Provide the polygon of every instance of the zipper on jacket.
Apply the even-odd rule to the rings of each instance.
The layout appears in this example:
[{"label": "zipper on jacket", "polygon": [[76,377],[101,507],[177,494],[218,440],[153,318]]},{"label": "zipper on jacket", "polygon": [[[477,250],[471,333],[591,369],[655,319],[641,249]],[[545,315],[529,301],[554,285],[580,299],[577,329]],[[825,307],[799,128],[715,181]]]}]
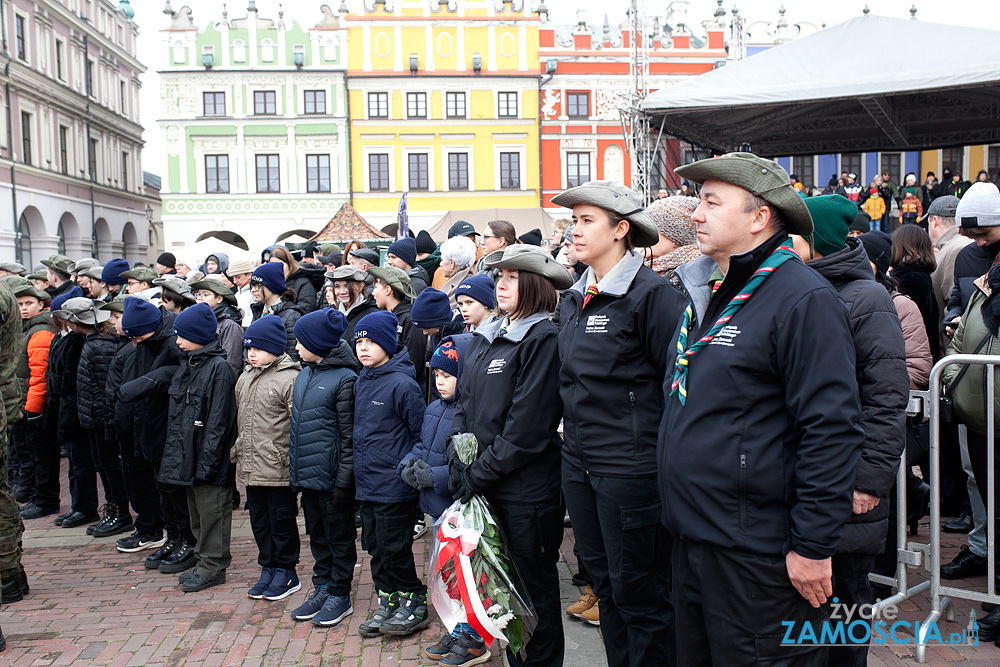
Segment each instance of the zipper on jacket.
[{"label": "zipper on jacket", "polygon": [[739,518],[741,531],[745,531],[747,528],[746,489],[746,479],[747,457],[746,453],[740,453],[739,488]]},{"label": "zipper on jacket", "polygon": [[[579,384],[578,382],[573,382],[573,398],[570,409],[572,413],[574,424],[576,453],[585,470],[587,470],[587,463],[583,455],[582,449],[580,445],[580,437],[579,420],[576,415],[577,395]],[[568,363],[572,359],[572,355],[575,350],[575,345],[577,338],[580,321],[582,320],[582,310],[583,306],[581,301],[576,314],[576,318],[568,352],[566,357]]]},{"label": "zipper on jacket", "polygon": [[638,421],[636,399],[634,394],[630,389],[629,393],[631,416],[632,420],[633,442],[637,455],[640,446],[639,437]]}]

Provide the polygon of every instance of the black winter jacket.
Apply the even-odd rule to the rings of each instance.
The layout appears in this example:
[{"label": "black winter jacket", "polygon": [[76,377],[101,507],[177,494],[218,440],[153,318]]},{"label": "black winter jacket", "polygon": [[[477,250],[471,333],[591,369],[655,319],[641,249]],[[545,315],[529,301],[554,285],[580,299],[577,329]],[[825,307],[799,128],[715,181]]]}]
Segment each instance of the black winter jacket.
[{"label": "black winter jacket", "polygon": [[229,485],[230,450],[237,436],[236,417],[235,378],[217,336],[214,341],[196,352],[180,352],[180,367],[169,384],[169,416],[166,441],[159,476],[159,482],[181,486],[207,484],[220,486]]},{"label": "black winter jacket", "polygon": [[213,309],[217,319],[217,333],[227,357],[227,361],[237,377],[243,372],[244,354],[243,338],[244,330],[242,326],[243,311],[224,301]]},{"label": "black winter jacket", "polygon": [[973,282],[988,272],[1000,250],[1000,242],[981,247],[974,243],[969,244],[960,250],[955,258],[954,277],[955,284],[951,295],[946,305],[946,312],[943,317],[943,321],[949,321],[962,316],[972,296],[976,290]]},{"label": "black winter jacket", "polygon": [[46,430],[57,438],[61,444],[74,441],[79,437],[80,424],[77,407],[77,371],[85,338],[83,334],[72,332],[63,335],[56,335],[53,339],[46,371],[46,389],[45,422]]},{"label": "black winter jacket", "polygon": [[499,337],[502,319],[477,328],[467,349],[460,380],[460,398],[453,419],[451,434],[472,432],[478,440],[480,457],[467,468],[468,480],[492,502],[539,503],[559,499],[561,481],[560,458],[561,441],[556,430],[563,411],[559,390],[558,331],[545,312],[523,318],[517,327]]},{"label": "black winter jacket", "polygon": [[[796,259],[776,268],[711,343],[703,347],[690,359],[685,406],[671,392],[672,368],[664,379],[665,409],[658,440],[658,482],[666,529],[683,540],[782,557],[790,549],[807,558],[823,559],[836,553],[844,526],[852,512],[856,468],[864,439],[851,329],[846,306],[826,280]],[[704,336],[762,263],[788,236],[780,232],[750,251],[731,257],[726,279],[710,301],[708,281],[718,265],[707,255],[676,270],[691,297],[696,313],[689,335],[692,342]],[[677,332],[669,348],[676,349]]]},{"label": "black winter jacket", "polygon": [[666,344],[675,329],[687,302],[680,292],[644,265],[641,256],[633,253],[616,280],[591,299],[586,309],[581,311],[585,291],[593,275],[588,270],[570,289],[563,292],[554,320],[559,328],[561,397],[564,407],[563,458],[572,465],[596,475],[616,477],[654,477],[656,473],[656,449],[657,429],[663,406],[662,386],[667,365],[675,356]]},{"label": "black winter jacket", "polygon": [[304,362],[294,384],[291,418],[289,469],[291,487],[332,493],[337,487],[352,492],[355,486],[353,463],[354,401],[354,386],[361,366],[347,342],[343,341],[326,358],[316,364]]},{"label": "black winter jacket", "polygon": [[[295,324],[306,312],[301,309],[298,305],[290,301],[282,300],[275,304],[270,314],[276,315],[280,317],[285,327],[287,336],[287,345],[285,351],[293,361],[301,361],[295,348],[297,342],[295,338],[293,329]],[[257,302],[251,305],[251,309],[253,316],[253,321],[261,319],[263,311],[263,303]]]},{"label": "black winter jacket", "polygon": [[296,304],[304,315],[317,309],[319,299],[318,294],[325,280],[325,268],[320,266],[304,264],[294,273],[286,279],[286,285],[296,291],[295,306]]},{"label": "black winter jacket", "polygon": [[931,270],[924,265],[906,264],[892,269],[891,276],[900,284],[900,292],[909,297],[917,304],[924,321],[932,356],[935,361],[940,358],[941,354],[939,333],[942,320],[939,311],[930,274]]},{"label": "black winter jacket", "polygon": [[110,362],[105,389],[106,403],[113,416],[114,429],[118,444],[122,451],[129,451],[134,458],[142,455],[135,451],[135,443],[133,430],[134,418],[134,403],[123,403],[119,401],[118,391],[122,385],[126,368],[132,364],[132,359],[136,350],[130,338],[124,338],[119,341],[118,347]]},{"label": "black winter jacket", "polygon": [[179,366],[179,351],[173,331],[174,314],[163,312],[160,324],[151,337],[136,345],[134,354],[126,359],[118,401],[123,404],[132,403],[132,435],[137,451],[145,459],[156,464],[161,461],[167,430],[169,398],[167,391],[171,379]]},{"label": "black winter jacket", "polygon": [[861,427],[865,434],[861,457],[855,469],[855,489],[882,499],[878,506],[865,514],[853,514],[845,527],[838,553],[883,554],[889,518],[889,498],[905,443],[905,413],[909,392],[905,347],[897,312],[888,291],[874,279],[865,250],[855,238],[847,238],[847,248],[807,264],[832,284],[848,308],[856,357],[856,369],[861,402]]},{"label": "black winter jacket", "polygon": [[431,282],[427,271],[422,266],[418,265],[406,271],[407,276],[410,278],[410,284],[414,292],[418,295],[425,289],[426,289]]},{"label": "black winter jacket", "polygon": [[95,333],[86,334],[79,365],[77,383],[79,420],[82,428],[89,430],[103,429],[105,439],[111,439],[114,434],[114,426],[113,414],[108,406],[105,392],[110,364],[119,344],[118,336]]}]

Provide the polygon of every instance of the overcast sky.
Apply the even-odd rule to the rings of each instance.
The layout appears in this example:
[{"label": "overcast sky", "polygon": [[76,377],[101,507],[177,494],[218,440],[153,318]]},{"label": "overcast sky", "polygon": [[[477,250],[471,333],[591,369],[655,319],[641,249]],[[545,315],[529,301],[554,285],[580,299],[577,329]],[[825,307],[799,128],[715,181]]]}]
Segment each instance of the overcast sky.
[{"label": "overcast sky", "polygon": [[[142,80],[141,111],[145,144],[142,169],[166,177],[165,157],[159,128],[156,124],[160,99],[158,69],[166,65],[167,53],[159,33],[169,21],[162,12],[163,0],[139,0],[132,3],[140,33],[138,58],[149,68]],[[867,0],[872,14],[908,19],[910,6],[916,3],[919,20],[1000,30],[1000,0]],[[790,25],[800,21],[831,25],[861,15],[866,0],[724,0],[723,7],[729,12],[735,5],[748,22],[778,20],[778,9],[784,4]],[[587,23],[602,25],[606,12],[612,25],[625,21],[628,2],[615,0],[616,12],[607,12],[608,0],[546,0],[551,20],[560,24],[577,23],[577,10],[582,10]],[[320,6],[327,3],[336,10],[340,0],[291,0],[284,3],[285,22],[295,21],[306,26],[316,24],[321,18]],[[194,22],[201,29],[211,22],[220,20],[223,2],[219,0],[172,0],[175,11],[186,4],[192,5]],[[696,26],[711,17],[717,6],[716,0],[689,0],[689,22]],[[260,17],[277,19],[278,0],[256,0]],[[227,4],[230,20],[246,15],[247,0],[230,0]],[[647,16],[665,16],[669,0],[646,1]],[[947,44],[927,44],[929,58],[947,58]],[[866,54],[858,52],[856,61],[844,66],[864,66]],[[352,12],[361,8],[360,0],[347,0]],[[526,0],[536,7],[539,0]]]}]

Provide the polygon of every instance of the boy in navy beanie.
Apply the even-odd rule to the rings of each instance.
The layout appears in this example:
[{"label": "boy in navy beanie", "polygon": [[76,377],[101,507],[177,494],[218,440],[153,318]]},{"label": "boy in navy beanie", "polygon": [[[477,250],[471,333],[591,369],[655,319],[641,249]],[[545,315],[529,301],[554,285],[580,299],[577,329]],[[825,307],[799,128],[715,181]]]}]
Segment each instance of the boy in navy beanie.
[{"label": "boy in navy beanie", "polygon": [[465,324],[465,333],[473,333],[476,328],[490,321],[494,315],[495,303],[495,283],[487,274],[475,274],[462,281],[456,289],[455,296],[460,312]]},{"label": "boy in navy beanie", "polygon": [[402,481],[390,461],[399,461],[420,443],[424,406],[420,390],[414,378],[414,369],[408,354],[395,354],[397,319],[392,313],[380,311],[363,317],[356,326],[354,332],[357,355],[364,367],[355,383],[354,452],[354,475],[362,522],[362,545],[371,556],[372,579],[378,592],[378,607],[359,628],[360,635],[368,637],[384,634],[402,636],[427,626],[430,622],[425,587],[416,573],[412,550],[413,519],[417,511],[417,492]]},{"label": "boy in navy beanie", "polygon": [[294,385],[291,418],[290,459],[290,483],[302,492],[301,501],[314,562],[312,580],[313,588],[306,600],[290,613],[295,621],[311,620],[313,625],[328,627],[338,623],[353,612],[350,595],[357,558],[356,549],[354,455],[354,387],[360,367],[343,335],[348,323],[344,314],[334,309],[323,309],[304,316],[295,323],[296,348],[304,365]]},{"label": "boy in navy beanie", "polygon": [[405,272],[410,279],[410,285],[416,294],[420,294],[430,284],[430,279],[426,270],[417,264],[417,245],[415,239],[407,237],[394,242],[387,248],[386,261],[387,266],[397,267]]},{"label": "boy in navy beanie", "polygon": [[244,481],[253,534],[258,547],[258,563],[262,568],[259,580],[246,594],[252,599],[282,600],[301,588],[295,569],[299,559],[300,543],[296,520],[297,504],[296,494],[289,483],[289,446],[292,391],[300,366],[285,353],[285,327],[278,316],[268,315],[252,323],[244,336],[248,365],[237,381],[238,437],[232,451],[232,460],[237,463],[237,474]]},{"label": "boy in navy beanie", "polygon": [[[197,543],[193,550],[196,564],[193,570],[178,577],[183,592],[196,592],[224,583],[227,569],[231,562],[230,542],[231,530],[232,486],[229,479],[230,451],[236,438],[236,420],[235,377],[216,333],[216,318],[208,304],[199,303],[177,315],[173,324],[181,364],[170,385],[167,433],[159,474],[159,482],[185,488],[192,530]],[[126,318],[129,311],[126,299]]]},{"label": "boy in navy beanie", "polygon": [[[452,311],[447,294],[434,288],[427,288],[419,294],[412,305],[411,318],[413,328],[408,346],[413,362],[418,365],[416,378],[429,402],[432,395],[433,378],[428,366],[431,356],[444,336],[464,332],[464,320]],[[415,360],[412,355],[415,349],[422,353]]]}]

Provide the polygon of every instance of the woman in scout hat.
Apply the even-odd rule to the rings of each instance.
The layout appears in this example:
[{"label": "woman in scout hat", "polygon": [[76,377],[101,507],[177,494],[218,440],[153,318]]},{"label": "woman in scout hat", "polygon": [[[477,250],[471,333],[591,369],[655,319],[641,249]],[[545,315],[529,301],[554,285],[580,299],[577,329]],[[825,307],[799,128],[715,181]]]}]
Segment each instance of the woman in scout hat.
[{"label": "woman in scout hat", "polygon": [[[484,265],[498,271],[497,304],[504,317],[478,327],[469,345],[460,382],[461,401],[452,425],[452,433],[473,433],[478,441],[479,457],[467,467],[454,457],[450,464],[449,485],[456,499],[467,500],[477,493],[488,499],[498,515],[511,554],[535,606],[538,623],[526,648],[526,661],[535,664],[561,664],[564,648],[557,566],[565,510],[560,491],[560,439],[556,431],[562,414],[559,390],[557,328],[549,318],[558,301],[557,290],[570,287],[570,275],[543,248],[520,244],[488,254]],[[523,664],[509,653],[511,664]]]},{"label": "woman in scout hat", "polygon": [[[663,647],[673,645],[674,622],[669,592],[670,540],[661,522],[656,480],[657,429],[663,408],[662,385],[672,355],[668,345],[687,302],[680,292],[643,263],[643,255],[633,250],[658,245],[662,235],[637,194],[624,185],[609,181],[592,181],[554,196],[553,203],[573,209],[572,243],[579,260],[589,267],[564,294],[555,320],[559,330],[564,428],[562,467],[563,490],[576,535],[581,571],[592,578],[592,591],[587,589],[574,611],[592,623],[598,621],[607,637],[605,648],[609,665],[653,664],[663,659]],[[598,598],[600,609],[581,609]]]},{"label": "woman in scout hat", "polygon": [[152,284],[161,288],[160,301],[163,309],[174,314],[178,314],[188,307],[194,305],[197,301],[190,287],[187,282],[175,275],[168,274],[153,280]]},{"label": "woman in scout hat", "polygon": [[349,343],[353,343],[353,332],[356,324],[364,316],[378,310],[374,297],[369,295],[365,288],[374,282],[374,278],[369,274],[350,265],[344,265],[325,273],[328,282],[325,288],[325,299],[327,306],[336,308],[346,316],[348,324],[341,338]]}]

